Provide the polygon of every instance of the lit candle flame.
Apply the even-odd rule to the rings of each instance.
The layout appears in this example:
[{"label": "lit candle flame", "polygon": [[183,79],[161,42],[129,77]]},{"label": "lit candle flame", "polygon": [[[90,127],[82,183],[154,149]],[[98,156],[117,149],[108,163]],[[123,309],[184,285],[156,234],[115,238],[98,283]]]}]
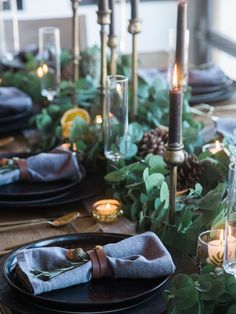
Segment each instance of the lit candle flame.
[{"label": "lit candle flame", "polygon": [[223,243],[223,230],[221,230],[220,235],[220,244],[222,247]]},{"label": "lit candle flame", "polygon": [[62,149],[69,150],[70,146],[70,143],[63,143],[61,146]]},{"label": "lit candle flame", "polygon": [[110,209],[110,203],[108,203],[105,205],[106,209]]},{"label": "lit candle flame", "polygon": [[42,69],[43,67],[43,73],[46,74],[48,73],[48,68],[47,64],[43,64]]},{"label": "lit candle flame", "polygon": [[76,143],[73,143],[73,152],[77,152],[77,148]]},{"label": "lit candle flame", "polygon": [[101,115],[97,115],[95,118],[96,125],[97,124],[102,124],[102,116]]},{"label": "lit candle flame", "polygon": [[177,90],[178,88],[178,78],[177,65],[175,64],[174,68],[173,79],[172,86],[174,90]]},{"label": "lit candle flame", "polygon": [[217,140],[215,143],[215,149],[218,151],[222,150],[221,149],[221,145],[219,141]]},{"label": "lit candle flame", "polygon": [[42,66],[41,68],[40,66],[37,70],[37,76],[40,78],[42,78],[44,74]]},{"label": "lit candle flame", "polygon": [[117,93],[121,96],[122,92],[121,84],[118,83],[116,86]]}]

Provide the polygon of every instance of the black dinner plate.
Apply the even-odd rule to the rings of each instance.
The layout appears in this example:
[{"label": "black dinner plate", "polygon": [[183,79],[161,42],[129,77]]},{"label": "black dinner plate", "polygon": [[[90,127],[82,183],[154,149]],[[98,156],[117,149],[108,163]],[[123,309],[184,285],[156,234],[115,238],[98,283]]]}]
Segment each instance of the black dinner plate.
[{"label": "black dinner plate", "polygon": [[17,122],[22,119],[29,116],[32,110],[32,106],[29,106],[26,110],[18,112],[14,112],[14,111],[0,116],[0,123],[13,123]]},{"label": "black dinner plate", "polygon": [[105,233],[101,234],[87,233],[82,234],[64,235],[49,238],[34,242],[26,245],[13,252],[6,260],[3,267],[3,273],[8,284],[19,294],[27,300],[27,302],[31,302],[45,309],[54,310],[60,312],[67,312],[75,313],[79,311],[96,312],[104,312],[112,310],[117,310],[135,305],[147,299],[167,282],[169,276],[151,279],[123,279],[105,278],[91,281],[87,283],[81,284],[75,286],[54,291],[35,296],[27,291],[25,289],[18,280],[15,274],[16,258],[16,254],[18,250],[32,248],[58,246],[67,248],[82,247],[86,250],[92,249],[95,245],[104,245],[108,243],[115,243],[128,237],[127,235]]},{"label": "black dinner plate", "polygon": [[55,195],[48,195],[44,197],[35,198],[19,199],[20,198],[4,199],[3,201],[0,197],[0,208],[42,208],[52,207],[60,205],[65,205],[73,203],[92,196],[102,192],[104,188],[104,180],[102,174],[90,173],[85,176],[85,178],[78,182],[71,188],[60,193]]},{"label": "black dinner plate", "polygon": [[65,180],[60,180],[49,182],[38,182],[20,181],[5,185],[0,187],[0,202],[6,200],[6,201],[15,202],[22,200],[24,201],[28,199],[28,200],[33,198],[40,199],[51,196],[58,195],[67,191],[73,187],[78,184],[79,180],[78,179],[73,181]]}]

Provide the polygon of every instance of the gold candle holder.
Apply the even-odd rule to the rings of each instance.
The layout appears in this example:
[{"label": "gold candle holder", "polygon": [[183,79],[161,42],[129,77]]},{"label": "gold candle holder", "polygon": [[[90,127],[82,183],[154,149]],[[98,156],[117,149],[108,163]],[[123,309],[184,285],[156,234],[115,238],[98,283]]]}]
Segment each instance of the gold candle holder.
[{"label": "gold candle holder", "polygon": [[92,213],[94,218],[101,222],[110,223],[115,222],[119,217],[122,212],[121,207],[121,203],[118,201],[114,199],[104,199],[98,201],[93,204]]},{"label": "gold candle holder", "polygon": [[116,75],[117,69],[117,58],[116,49],[118,45],[118,43],[117,36],[113,35],[109,35],[108,43],[108,47],[109,47],[111,52],[110,69],[110,75]]},{"label": "gold candle holder", "polygon": [[141,20],[134,18],[129,21],[128,31],[132,36],[132,105],[131,116],[131,120],[134,121],[136,116],[137,116],[138,110],[138,59],[137,40],[137,36],[141,31]]},{"label": "gold candle holder", "polygon": [[80,0],[71,0],[72,10],[73,14],[72,31],[72,38],[73,62],[73,80],[74,82],[78,80],[79,78],[79,57],[80,53],[79,48],[79,17],[77,12],[79,5]]},{"label": "gold candle holder", "polygon": [[107,40],[107,36],[105,28],[105,26],[110,24],[111,23],[110,18],[111,10],[107,9],[105,11],[99,10],[97,12],[97,23],[102,26],[101,27],[100,33],[101,47],[101,67],[100,88],[100,114],[104,113],[103,112],[105,95],[105,82],[107,75],[107,61],[106,56]]}]

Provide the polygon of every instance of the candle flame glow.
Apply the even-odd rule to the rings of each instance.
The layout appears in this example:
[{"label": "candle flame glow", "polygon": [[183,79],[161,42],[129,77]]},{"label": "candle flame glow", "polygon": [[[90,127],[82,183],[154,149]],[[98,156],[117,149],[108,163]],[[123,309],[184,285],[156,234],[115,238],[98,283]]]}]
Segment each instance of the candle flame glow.
[{"label": "candle flame glow", "polygon": [[102,124],[102,120],[103,122],[102,117],[101,115],[97,115],[95,118],[96,125],[97,124]]},{"label": "candle flame glow", "polygon": [[70,143],[63,143],[62,145],[61,143],[61,148],[67,150],[69,150],[70,146]]},{"label": "candle flame glow", "polygon": [[223,230],[221,230],[220,235],[220,244],[222,247],[223,243]]},{"label": "candle flame glow", "polygon": [[116,87],[117,92],[120,96],[122,91],[121,84],[118,83],[116,86]]},{"label": "candle flame glow", "polygon": [[108,203],[105,205],[106,209],[110,209],[110,203]]},{"label": "candle flame glow", "polygon": [[43,69],[43,73],[46,74],[48,73],[48,68],[47,64],[43,64],[42,69]]},{"label": "candle flame glow", "polygon": [[44,74],[42,66],[41,68],[40,66],[37,70],[37,76],[40,78],[42,78]]},{"label": "candle flame glow", "polygon": [[178,75],[177,66],[175,63],[173,77],[173,81],[172,85],[173,89],[176,89],[174,90],[178,89]]},{"label": "candle flame glow", "polygon": [[221,145],[219,141],[217,140],[215,143],[215,149],[219,151],[221,150]]}]

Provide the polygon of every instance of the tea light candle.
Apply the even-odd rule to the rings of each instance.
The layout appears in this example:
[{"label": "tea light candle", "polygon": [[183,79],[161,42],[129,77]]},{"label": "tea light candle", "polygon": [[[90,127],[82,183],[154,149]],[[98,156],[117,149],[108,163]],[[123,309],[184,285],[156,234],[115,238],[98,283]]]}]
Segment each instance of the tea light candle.
[{"label": "tea light candle", "polygon": [[202,151],[205,152],[209,151],[212,155],[214,155],[224,149],[224,145],[217,140],[215,143],[213,143],[207,144],[203,146]]},{"label": "tea light candle", "polygon": [[[224,254],[224,239],[223,234],[224,230],[221,230],[220,234],[220,238],[215,240],[209,241],[208,246],[209,263],[213,264],[217,266],[222,266]],[[228,237],[228,244],[229,256],[233,256],[233,255],[235,251],[235,244],[236,238],[229,234]]]},{"label": "tea light candle", "polygon": [[93,216],[98,220],[102,222],[114,222],[118,217],[121,211],[121,205],[119,201],[112,199],[106,199],[95,202],[93,205],[93,208],[92,213],[93,211]]}]

